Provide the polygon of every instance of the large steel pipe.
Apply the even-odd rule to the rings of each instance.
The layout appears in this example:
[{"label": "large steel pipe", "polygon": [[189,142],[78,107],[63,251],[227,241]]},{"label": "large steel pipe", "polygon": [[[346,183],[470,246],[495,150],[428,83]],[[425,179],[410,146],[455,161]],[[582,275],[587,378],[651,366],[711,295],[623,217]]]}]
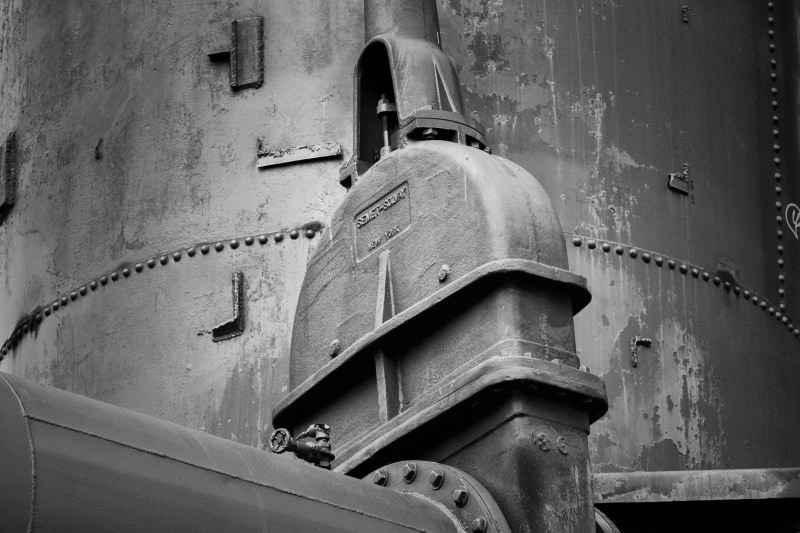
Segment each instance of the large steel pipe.
[{"label": "large steel pipe", "polygon": [[314,467],[297,460],[270,455],[260,450],[4,374],[0,374],[0,502],[0,531],[105,531],[124,532],[303,531],[347,532],[455,531],[455,527],[445,513],[427,501]]}]

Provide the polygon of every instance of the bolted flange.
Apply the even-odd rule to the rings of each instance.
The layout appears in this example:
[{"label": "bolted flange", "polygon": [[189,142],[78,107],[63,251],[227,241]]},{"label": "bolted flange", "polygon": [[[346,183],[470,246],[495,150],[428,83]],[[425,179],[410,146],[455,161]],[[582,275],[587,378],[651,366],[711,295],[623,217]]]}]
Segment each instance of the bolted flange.
[{"label": "bolted flange", "polygon": [[426,461],[401,461],[383,467],[367,475],[364,479],[376,485],[380,485],[399,492],[414,494],[424,499],[433,500],[459,524],[462,531],[477,533],[510,533],[510,529],[502,513],[489,492],[476,480],[458,469],[438,463]]}]

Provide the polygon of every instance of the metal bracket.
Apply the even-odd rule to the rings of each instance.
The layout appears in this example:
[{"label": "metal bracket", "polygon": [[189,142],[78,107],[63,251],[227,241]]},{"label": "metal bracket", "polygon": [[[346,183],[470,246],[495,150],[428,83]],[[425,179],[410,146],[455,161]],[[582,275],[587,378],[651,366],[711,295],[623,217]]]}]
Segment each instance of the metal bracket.
[{"label": "metal bracket", "polygon": [[230,65],[229,72],[230,84],[233,90],[238,90],[250,87],[257,88],[262,85],[264,77],[263,69],[264,41],[263,32],[264,18],[260,16],[233,20],[232,25],[230,49],[213,52],[208,54],[210,60],[216,62],[229,61]]},{"label": "metal bracket", "polygon": [[684,161],[683,165],[682,172],[673,173],[669,173],[667,186],[674,191],[687,195],[690,193],[692,186],[689,176],[689,163]]},{"label": "metal bracket", "polygon": [[287,148],[273,149],[265,146],[263,138],[259,138],[257,142],[257,168],[261,169],[268,167],[281,165],[303,161],[339,157],[342,153],[342,148],[339,143],[329,142],[305,145]]},{"label": "metal bracket", "polygon": [[632,365],[635,369],[638,365],[638,346],[642,346],[649,347],[652,343],[652,339],[643,337],[636,335],[631,338],[630,342],[631,356]]},{"label": "metal bracket", "polygon": [[6,139],[5,143],[5,147],[0,164],[0,225],[5,220],[16,201],[17,184],[16,165],[16,132],[11,132]]},{"label": "metal bracket", "polygon": [[235,272],[232,277],[233,313],[233,317],[229,320],[218,325],[212,329],[212,341],[217,342],[238,336],[242,334],[244,329],[244,278],[242,272]]}]

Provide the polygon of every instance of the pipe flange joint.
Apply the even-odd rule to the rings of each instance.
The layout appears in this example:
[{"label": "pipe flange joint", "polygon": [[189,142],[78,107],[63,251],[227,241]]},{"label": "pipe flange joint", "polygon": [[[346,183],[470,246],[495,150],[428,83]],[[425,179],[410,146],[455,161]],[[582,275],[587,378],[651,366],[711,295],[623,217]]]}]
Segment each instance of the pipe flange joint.
[{"label": "pipe flange joint", "polygon": [[479,533],[510,533],[510,529],[502,513],[488,490],[476,480],[459,469],[430,461],[401,461],[380,468],[366,475],[364,479],[374,484],[436,502],[438,507],[444,510],[461,526],[463,531]]}]

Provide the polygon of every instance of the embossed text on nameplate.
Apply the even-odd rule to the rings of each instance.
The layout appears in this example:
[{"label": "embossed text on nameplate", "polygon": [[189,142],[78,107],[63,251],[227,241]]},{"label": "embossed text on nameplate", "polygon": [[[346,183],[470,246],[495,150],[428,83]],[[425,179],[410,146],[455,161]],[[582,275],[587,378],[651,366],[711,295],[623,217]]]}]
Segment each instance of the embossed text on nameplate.
[{"label": "embossed text on nameplate", "polygon": [[354,226],[357,254],[358,259],[361,259],[393,238],[409,226],[411,221],[409,188],[407,183],[403,183],[357,214],[354,220]]}]

